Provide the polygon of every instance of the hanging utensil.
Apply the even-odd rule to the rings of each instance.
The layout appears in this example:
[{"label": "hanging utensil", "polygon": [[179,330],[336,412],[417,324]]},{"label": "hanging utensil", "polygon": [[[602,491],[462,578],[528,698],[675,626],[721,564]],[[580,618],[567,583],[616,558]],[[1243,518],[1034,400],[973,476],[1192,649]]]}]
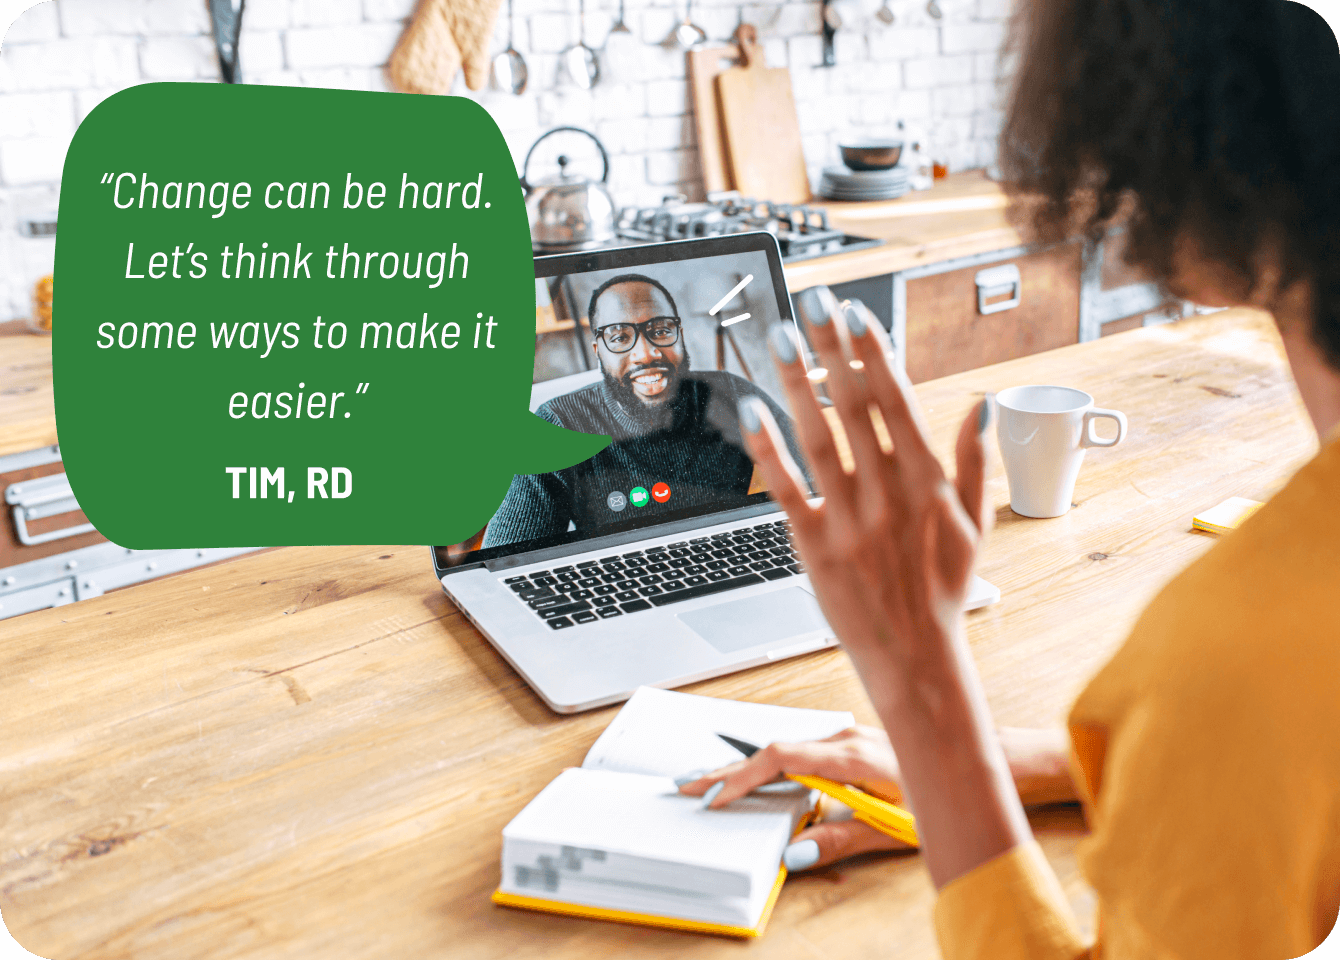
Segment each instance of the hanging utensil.
[{"label": "hanging utensil", "polygon": [[892,25],[895,21],[895,14],[890,5],[890,0],[884,0],[883,5],[876,11],[875,16],[880,22],[886,25]]},{"label": "hanging utensil", "polygon": [[927,8],[927,13],[933,18],[937,20],[941,19],[943,15],[942,11],[937,0],[928,0]]},{"label": "hanging utensil", "polygon": [[242,82],[238,54],[238,45],[244,4],[244,0],[208,0],[208,4],[220,67],[222,81],[229,84]]},{"label": "hanging utensil", "polygon": [[673,42],[682,48],[688,49],[707,40],[707,33],[703,28],[692,22],[691,15],[692,0],[686,0],[686,7],[684,20],[673,29],[671,36]]},{"label": "hanging utensil", "polygon": [[495,57],[492,63],[492,79],[494,87],[498,90],[520,96],[525,91],[528,81],[528,69],[523,56],[514,46],[513,39],[514,31],[513,0],[508,0],[508,29],[507,48]]},{"label": "hanging utensil", "polygon": [[579,43],[565,50],[563,56],[569,76],[578,87],[589,90],[600,80],[600,62],[597,52],[586,44],[584,30],[585,17],[584,12],[585,0],[579,0]]},{"label": "hanging utensil", "polygon": [[602,81],[625,84],[636,82],[644,78],[645,70],[645,52],[641,43],[625,22],[625,0],[620,0],[618,19],[610,31],[601,49]]}]

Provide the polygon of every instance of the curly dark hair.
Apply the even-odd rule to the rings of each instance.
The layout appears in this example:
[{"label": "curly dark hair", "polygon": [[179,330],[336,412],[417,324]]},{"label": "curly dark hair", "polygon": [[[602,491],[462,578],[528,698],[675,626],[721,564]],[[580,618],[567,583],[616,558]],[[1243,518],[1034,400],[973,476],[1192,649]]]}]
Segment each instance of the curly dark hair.
[{"label": "curly dark hair", "polygon": [[1118,221],[1129,228],[1126,260],[1165,281],[1172,276],[1176,245],[1187,241],[1235,277],[1235,293],[1245,297],[1258,280],[1265,244],[1278,244],[1282,288],[1296,279],[1310,279],[1313,295],[1312,337],[1332,366],[1340,369],[1340,51],[1326,22],[1307,6],[1287,0],[1021,0],[1008,48],[1020,61],[1000,143],[1000,165],[1014,197],[1015,216],[1029,220],[1041,240],[1084,234],[1096,239]]}]

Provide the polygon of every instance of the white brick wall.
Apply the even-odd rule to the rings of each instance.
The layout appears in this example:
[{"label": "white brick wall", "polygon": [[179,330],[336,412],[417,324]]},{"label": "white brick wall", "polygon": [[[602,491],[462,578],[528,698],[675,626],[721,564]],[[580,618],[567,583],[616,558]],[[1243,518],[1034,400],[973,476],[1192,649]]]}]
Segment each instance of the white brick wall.
[{"label": "white brick wall", "polygon": [[[837,160],[836,142],[852,133],[885,133],[906,120],[907,136],[924,139],[957,170],[991,163],[1002,118],[996,79],[1009,69],[996,61],[1013,0],[939,0],[944,19],[930,18],[924,0],[890,0],[897,22],[887,27],[873,17],[882,0],[840,0],[844,27],[836,37],[837,67],[822,68],[819,2],[803,0],[695,0],[693,18],[719,43],[731,34],[740,18],[756,25],[768,64],[790,69],[810,174]],[[47,0],[22,14],[0,46],[0,321],[27,314],[30,276],[50,254],[50,244],[19,237],[16,222],[56,206],[63,155],[78,122],[104,98],[132,84],[156,80],[215,80],[218,70],[204,0]],[[577,0],[516,0],[515,42],[530,66],[530,87],[523,97],[467,91],[459,77],[454,92],[476,99],[495,117],[519,166],[534,139],[551,126],[570,123],[596,131],[611,153],[611,188],[620,203],[655,203],[667,192],[701,196],[697,146],[688,102],[684,54],[661,43],[684,16],[681,0],[626,0],[626,21],[643,44],[606,68],[606,81],[588,92],[574,86],[563,72],[559,53],[578,38]],[[416,0],[247,0],[240,55],[245,82],[374,90],[388,90],[383,67]],[[614,21],[616,0],[587,0],[586,42],[599,46]],[[505,4],[494,35],[494,51],[503,49],[507,32]]]}]

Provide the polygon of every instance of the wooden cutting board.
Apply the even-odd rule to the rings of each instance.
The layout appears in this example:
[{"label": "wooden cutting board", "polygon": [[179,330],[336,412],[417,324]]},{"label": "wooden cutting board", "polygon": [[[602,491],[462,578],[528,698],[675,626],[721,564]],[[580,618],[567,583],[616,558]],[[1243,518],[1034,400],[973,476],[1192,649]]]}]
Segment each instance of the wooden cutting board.
[{"label": "wooden cutting board", "polygon": [[784,68],[768,68],[757,41],[755,27],[743,23],[736,31],[742,65],[722,72],[715,78],[727,159],[735,189],[760,200],[794,203],[808,202],[811,196],[789,71]]},{"label": "wooden cutting board", "polygon": [[732,45],[720,45],[709,47],[695,47],[687,52],[687,70],[699,151],[699,160],[705,192],[709,193],[734,189],[725,149],[724,133],[721,122],[716,83],[717,75],[738,65],[738,48]]}]

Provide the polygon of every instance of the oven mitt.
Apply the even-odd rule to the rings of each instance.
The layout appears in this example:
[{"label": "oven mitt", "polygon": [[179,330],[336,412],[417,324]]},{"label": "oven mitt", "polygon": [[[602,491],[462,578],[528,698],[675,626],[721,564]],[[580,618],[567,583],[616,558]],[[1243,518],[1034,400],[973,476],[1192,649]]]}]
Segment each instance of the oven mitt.
[{"label": "oven mitt", "polygon": [[402,92],[449,95],[457,69],[463,69],[467,86],[472,90],[480,90],[487,81],[490,68],[489,47],[501,0],[421,0],[389,59],[388,70],[393,87]]}]

